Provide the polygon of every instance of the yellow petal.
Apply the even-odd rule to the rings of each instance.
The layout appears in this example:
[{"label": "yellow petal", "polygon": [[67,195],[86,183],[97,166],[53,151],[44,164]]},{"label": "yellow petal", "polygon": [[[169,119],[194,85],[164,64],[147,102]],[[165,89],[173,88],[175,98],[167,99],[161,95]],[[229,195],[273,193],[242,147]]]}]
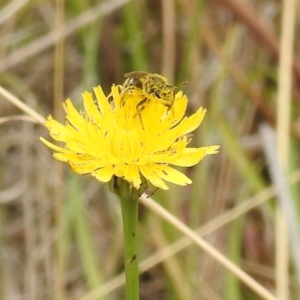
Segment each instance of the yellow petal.
[{"label": "yellow petal", "polygon": [[178,185],[184,186],[188,184],[191,184],[192,182],[187,176],[180,172],[174,169],[167,166],[162,166],[159,168],[157,168],[157,174],[163,179]]},{"label": "yellow petal", "polygon": [[154,186],[160,188],[164,190],[168,190],[169,189],[167,185],[165,183],[156,173],[149,165],[142,165],[144,166],[140,166],[140,170],[143,176]]},{"label": "yellow petal", "polygon": [[186,148],[181,155],[175,158],[174,159],[171,163],[172,164],[178,166],[188,167],[196,164],[203,159],[206,155],[210,154],[214,154],[218,153],[218,150],[219,146],[209,146],[211,147],[193,148]]},{"label": "yellow petal", "polygon": [[93,89],[96,96],[99,108],[102,115],[104,115],[111,112],[111,107],[106,96],[105,95],[101,87],[102,86],[96,86],[98,87],[94,87],[94,89]]},{"label": "yellow petal", "polygon": [[85,111],[86,111],[88,118],[93,124],[98,124],[98,127],[101,123],[102,125],[102,116],[100,113],[100,112],[96,106],[93,99],[92,93],[84,93],[83,95]]},{"label": "yellow petal", "polygon": [[[188,100],[186,96],[181,93],[183,92],[178,92],[175,97],[175,102],[169,115],[169,116],[171,119],[171,126],[174,126],[178,124],[178,123],[183,117],[185,113],[187,106]],[[173,112],[173,117],[172,115]]]},{"label": "yellow petal", "polygon": [[67,114],[66,115],[66,119],[78,130],[80,130],[84,124],[84,120],[82,116],[75,108],[72,103],[70,99],[67,99],[63,105],[64,108]]},{"label": "yellow petal", "polygon": [[71,152],[66,149],[58,146],[57,146],[52,143],[48,142],[48,141],[41,137],[40,136],[40,140],[47,146],[51,149],[55,151],[61,152],[64,153],[68,153]]},{"label": "yellow petal", "polygon": [[100,169],[93,172],[92,171],[92,176],[93,176],[98,180],[104,182],[109,182],[114,174],[114,170],[112,165],[108,165]]},{"label": "yellow petal", "polygon": [[125,168],[124,172],[124,176],[125,180],[126,180],[131,183],[134,188],[137,189],[140,187],[141,183],[141,179],[139,171],[139,168],[135,165],[127,165]]},{"label": "yellow petal", "polygon": [[103,167],[107,164],[106,163],[95,160],[91,160],[86,162],[83,162],[82,160],[78,162],[79,161],[69,159],[67,162],[73,171],[79,174],[87,174],[91,173],[100,168],[105,168]]},{"label": "yellow petal", "polygon": [[205,116],[207,110],[201,107],[200,107],[196,113],[189,117],[182,120],[182,122],[178,125],[180,128],[180,134],[183,135],[184,135],[193,131],[198,127],[199,127],[201,123]]}]

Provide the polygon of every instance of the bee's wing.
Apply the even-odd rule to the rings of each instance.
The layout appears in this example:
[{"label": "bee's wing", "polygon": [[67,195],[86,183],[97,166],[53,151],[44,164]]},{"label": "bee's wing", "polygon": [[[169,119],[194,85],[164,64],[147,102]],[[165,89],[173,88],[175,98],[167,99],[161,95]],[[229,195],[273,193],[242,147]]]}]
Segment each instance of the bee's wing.
[{"label": "bee's wing", "polygon": [[130,72],[126,73],[125,72],[124,77],[129,78],[133,78],[138,80],[139,79],[144,76],[148,75],[149,73],[142,71],[134,71]]}]

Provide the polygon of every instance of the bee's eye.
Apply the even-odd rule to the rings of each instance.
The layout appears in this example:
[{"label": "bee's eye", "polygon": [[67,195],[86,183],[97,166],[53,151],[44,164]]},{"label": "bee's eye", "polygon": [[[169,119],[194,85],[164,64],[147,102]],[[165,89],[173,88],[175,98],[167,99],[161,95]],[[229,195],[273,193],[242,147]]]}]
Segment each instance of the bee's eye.
[{"label": "bee's eye", "polygon": [[156,97],[160,99],[161,97],[161,96],[158,90],[157,89],[154,93]]}]

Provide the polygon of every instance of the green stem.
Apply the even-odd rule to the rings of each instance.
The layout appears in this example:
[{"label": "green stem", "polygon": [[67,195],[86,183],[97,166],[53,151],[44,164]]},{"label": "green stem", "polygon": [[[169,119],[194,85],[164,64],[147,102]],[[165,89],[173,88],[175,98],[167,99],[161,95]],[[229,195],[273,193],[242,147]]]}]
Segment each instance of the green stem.
[{"label": "green stem", "polygon": [[138,260],[138,199],[126,198],[120,198],[122,214],[123,224],[124,246],[124,260],[125,264],[126,286],[126,300],[139,300],[139,283]]}]

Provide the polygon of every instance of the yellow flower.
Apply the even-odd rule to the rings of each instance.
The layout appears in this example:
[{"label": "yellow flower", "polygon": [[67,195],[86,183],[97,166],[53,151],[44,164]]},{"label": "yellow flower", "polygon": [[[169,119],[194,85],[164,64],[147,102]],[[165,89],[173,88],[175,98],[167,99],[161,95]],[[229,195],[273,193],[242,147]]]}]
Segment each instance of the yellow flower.
[{"label": "yellow flower", "polygon": [[41,141],[55,152],[53,156],[58,160],[66,162],[75,173],[82,174],[90,174],[102,182],[108,182],[117,178],[127,181],[137,191],[145,180],[151,185],[161,189],[168,190],[165,180],[183,186],[192,182],[187,176],[169,166],[171,165],[188,167],[196,164],[209,154],[216,154],[219,146],[213,146],[197,148],[187,148],[190,138],[190,133],[198,127],[205,116],[206,110],[200,107],[191,117],[184,117],[188,99],[181,91],[176,94],[174,103],[170,110],[158,101],[148,101],[143,108],[137,110],[137,106],[145,97],[141,90],[133,88],[131,92],[121,94],[124,87],[112,85],[111,95],[105,96],[100,86],[94,88],[95,100],[92,93],[85,92],[83,95],[85,112],[77,112],[69,98],[63,105],[66,115],[67,122],[63,125],[49,116],[45,124],[54,140],[65,143],[65,147],[59,147],[41,138]]}]

